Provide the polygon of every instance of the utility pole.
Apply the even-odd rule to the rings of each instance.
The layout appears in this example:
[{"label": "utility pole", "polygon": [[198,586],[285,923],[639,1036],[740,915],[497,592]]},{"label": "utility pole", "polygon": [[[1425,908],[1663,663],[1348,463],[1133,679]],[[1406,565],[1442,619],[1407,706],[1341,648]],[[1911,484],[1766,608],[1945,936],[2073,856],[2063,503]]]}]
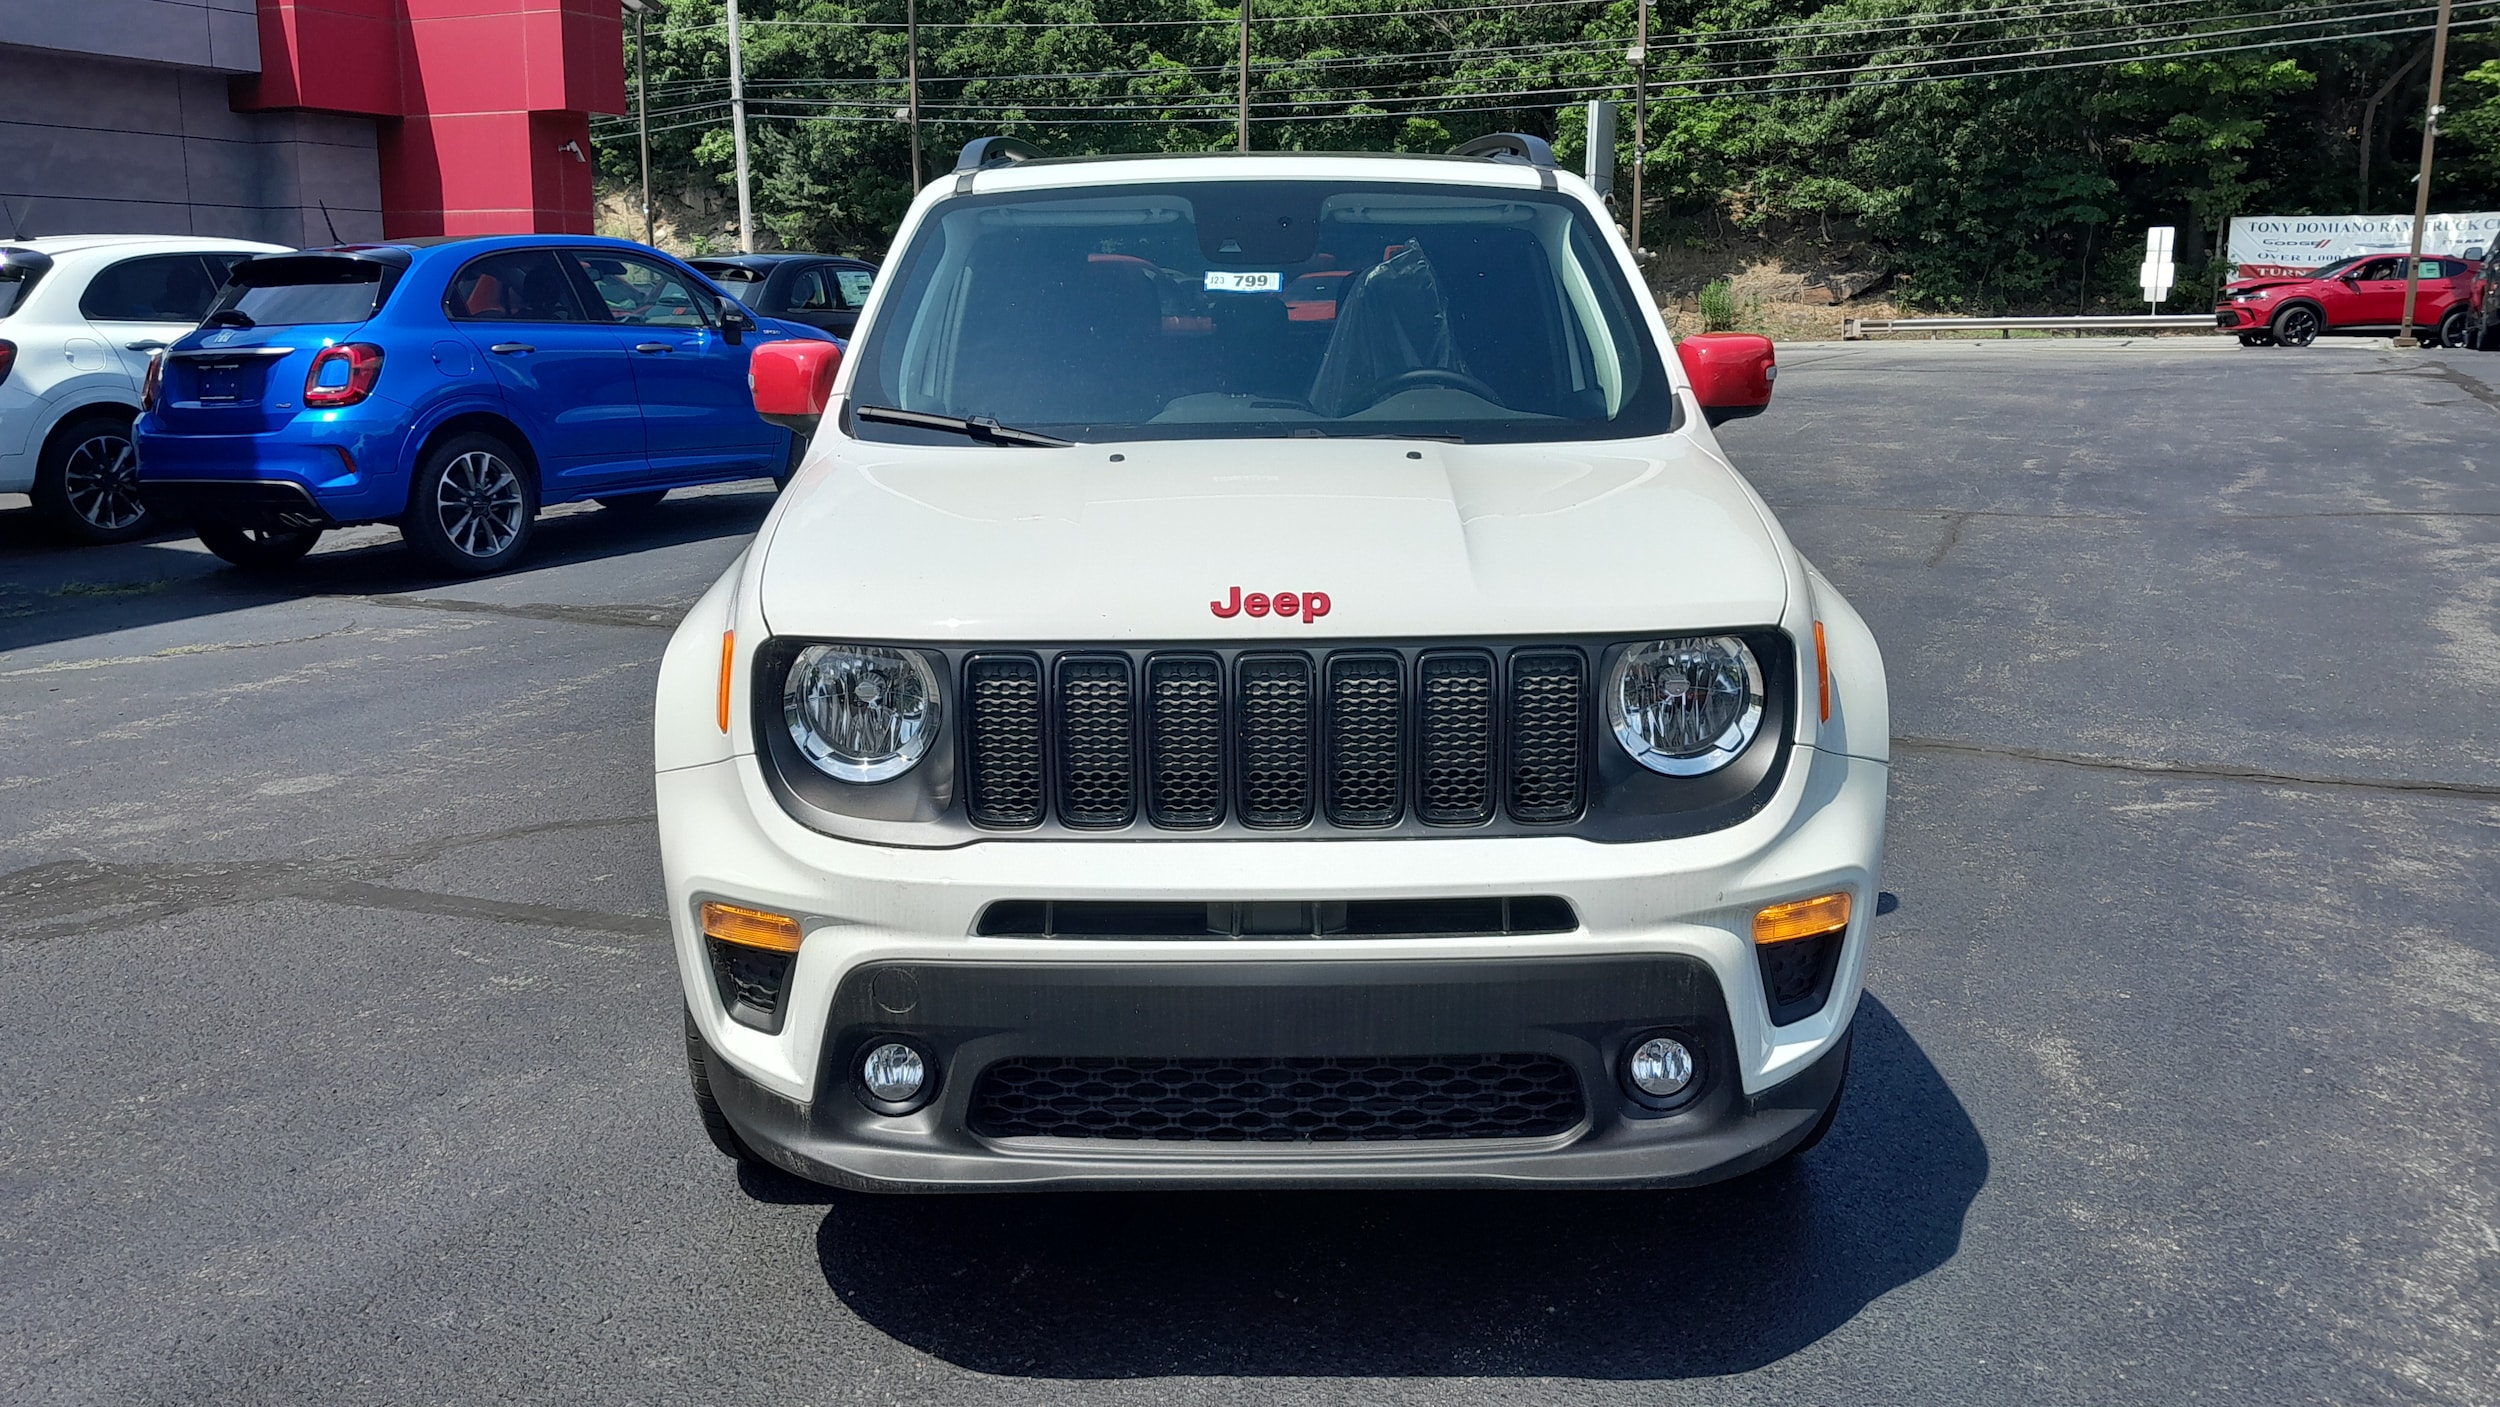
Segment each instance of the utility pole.
[{"label": "utility pole", "polygon": [[2411,246],[2399,333],[2393,344],[2398,347],[2418,347],[2420,343],[2413,333],[2413,316],[2416,305],[2424,230],[2429,206],[2434,142],[2440,112],[2441,86],[2451,13],[2451,0],[2440,0],[2434,35],[2424,127],[2421,146]]},{"label": "utility pole", "polygon": [[1241,0],[1239,15],[1239,72],[1237,135],[1237,150],[1245,153],[1251,150],[1249,119],[1250,55],[1250,26],[1253,0]]},{"label": "utility pole", "polygon": [[1635,0],[1637,30],[1635,45],[1628,54],[1636,74],[1635,93],[1634,156],[1631,177],[1631,242],[1637,260],[1642,254],[1643,168],[1645,164],[1646,120],[1646,77],[1648,58],[1650,0]]},{"label": "utility pole", "polygon": [[740,18],[737,0],[727,0],[726,9],[736,188],[740,253],[753,252],[754,247],[745,105],[743,85]]},{"label": "utility pole", "polygon": [[641,202],[646,245],[655,244],[655,220],[651,184],[647,92],[647,52],[644,27],[649,0],[623,0],[624,5],[635,16],[636,98],[640,152]]},{"label": "utility pole", "polygon": [[917,75],[917,35],[916,0],[907,0],[907,66],[909,139],[911,147],[912,188],[916,193],[923,183],[920,114],[920,98]]}]

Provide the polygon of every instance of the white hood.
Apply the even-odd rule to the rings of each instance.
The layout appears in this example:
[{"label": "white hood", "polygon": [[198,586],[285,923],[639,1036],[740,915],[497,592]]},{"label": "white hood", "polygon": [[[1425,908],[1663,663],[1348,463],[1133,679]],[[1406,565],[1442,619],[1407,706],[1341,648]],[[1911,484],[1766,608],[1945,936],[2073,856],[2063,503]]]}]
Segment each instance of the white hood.
[{"label": "white hood", "polygon": [[[838,443],[794,482],[761,565],[760,607],[774,633],[895,642],[1150,642],[1668,633],[1777,623],[1788,591],[1780,544],[1735,475],[1684,436],[1622,446],[1455,445],[1394,440],[1163,441],[1050,449]],[[1329,608],[1317,619],[1215,613],[1239,593],[1324,593]]]}]

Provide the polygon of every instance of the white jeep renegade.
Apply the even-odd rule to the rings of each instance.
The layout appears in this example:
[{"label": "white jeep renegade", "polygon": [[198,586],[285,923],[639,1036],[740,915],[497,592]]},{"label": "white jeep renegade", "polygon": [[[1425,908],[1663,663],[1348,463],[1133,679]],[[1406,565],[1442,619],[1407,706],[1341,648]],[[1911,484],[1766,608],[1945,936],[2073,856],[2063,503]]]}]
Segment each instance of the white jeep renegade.
[{"label": "white jeep renegade", "polygon": [[853,342],[759,347],[751,372],[760,412],[816,432],[804,466],[747,551],[693,609],[665,655],[655,720],[660,828],[697,1104],[722,1149],[830,1183],[871,1190],[1367,1185],[1604,1187],[1686,1185],[1738,1174],[1813,1146],[1838,1109],[1883,836],[1888,767],[1886,688],[1876,643],[1721,454],[1710,425],[1768,403],[1772,348],[1763,338],[1669,339],[1600,200],[1533,138],[1498,136],[1446,157],[1267,154],[1054,161],[989,138],[916,199]]}]

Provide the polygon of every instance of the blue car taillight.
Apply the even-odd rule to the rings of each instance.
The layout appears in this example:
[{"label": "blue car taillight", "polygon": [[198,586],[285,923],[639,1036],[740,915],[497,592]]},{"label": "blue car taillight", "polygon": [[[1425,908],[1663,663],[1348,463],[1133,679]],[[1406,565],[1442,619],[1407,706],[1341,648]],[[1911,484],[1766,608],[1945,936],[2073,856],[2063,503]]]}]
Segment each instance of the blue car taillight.
[{"label": "blue car taillight", "polygon": [[335,408],[356,405],[371,395],[383,365],[383,349],[373,344],[349,343],[325,347],[314,357],[306,377],[303,400],[306,408]]}]

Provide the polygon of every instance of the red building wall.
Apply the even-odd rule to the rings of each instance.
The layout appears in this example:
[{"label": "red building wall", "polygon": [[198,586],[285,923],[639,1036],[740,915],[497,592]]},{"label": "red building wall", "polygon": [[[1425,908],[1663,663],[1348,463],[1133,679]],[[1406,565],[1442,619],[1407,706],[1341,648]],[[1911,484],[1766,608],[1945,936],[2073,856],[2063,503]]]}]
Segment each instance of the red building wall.
[{"label": "red building wall", "polygon": [[591,231],[593,214],[588,117],[625,110],[622,29],[619,0],[259,0],[263,72],[238,86],[236,106],[243,109],[303,108],[380,118],[379,142],[386,236]]}]

